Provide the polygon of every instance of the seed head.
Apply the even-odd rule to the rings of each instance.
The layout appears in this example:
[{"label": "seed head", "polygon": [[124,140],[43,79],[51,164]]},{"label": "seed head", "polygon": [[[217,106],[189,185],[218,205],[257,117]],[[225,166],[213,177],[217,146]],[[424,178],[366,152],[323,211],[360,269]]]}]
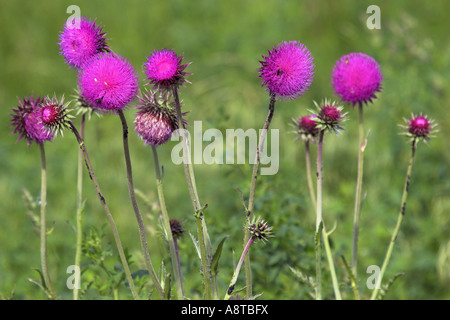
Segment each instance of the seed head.
[{"label": "seed head", "polygon": [[262,80],[262,84],[269,93],[275,94],[278,99],[282,99],[289,100],[298,98],[305,93],[312,83],[314,74],[314,67],[313,58],[307,48],[301,43],[297,41],[282,42],[276,47],[268,51],[268,56],[263,56],[264,60],[260,61],[259,76]]}]

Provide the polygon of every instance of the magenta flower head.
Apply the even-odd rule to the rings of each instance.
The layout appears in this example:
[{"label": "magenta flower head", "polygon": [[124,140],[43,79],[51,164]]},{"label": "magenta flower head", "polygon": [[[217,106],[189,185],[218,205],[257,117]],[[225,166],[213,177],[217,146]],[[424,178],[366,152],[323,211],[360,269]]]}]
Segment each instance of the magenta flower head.
[{"label": "magenta flower head", "polygon": [[25,137],[28,147],[33,142],[40,144],[41,143],[52,140],[55,135],[42,124],[42,109],[41,105],[44,101],[44,99],[40,97],[34,99],[33,94],[29,98],[24,96],[23,100],[18,99],[20,104],[17,109],[13,109],[12,119],[10,124],[14,127],[12,134],[17,133],[19,136],[17,141]]},{"label": "magenta flower head", "polygon": [[316,138],[319,132],[315,118],[317,118],[317,115],[314,114],[301,117],[297,119],[292,119],[292,124],[296,129],[295,133],[299,134],[296,136],[296,140],[301,138],[304,142],[308,141],[315,142],[315,138]]},{"label": "magenta flower head", "polygon": [[400,126],[405,130],[404,134],[411,138],[411,140],[420,139],[426,142],[432,137],[435,132],[436,125],[433,120],[430,119],[426,116],[420,114],[416,116],[412,113],[411,119],[404,119],[406,125]]},{"label": "magenta flower head", "polygon": [[184,72],[185,68],[191,63],[182,64],[183,55],[178,56],[173,50],[163,49],[161,50],[156,50],[147,57],[147,60],[144,64],[144,71],[150,84],[154,85],[155,88],[168,91],[175,87],[183,86],[184,82],[191,83],[184,77],[191,74]]},{"label": "magenta flower head", "polygon": [[59,101],[54,95],[53,98],[46,97],[41,105],[41,110],[40,108],[41,116],[41,123],[50,131],[55,134],[55,135],[59,133],[63,136],[63,131],[69,127],[69,122],[73,117],[69,112],[68,106],[70,102],[64,103],[64,95]]},{"label": "magenta flower head", "polygon": [[340,130],[343,130],[341,123],[347,120],[347,113],[343,111],[343,106],[339,106],[336,102],[325,99],[320,106],[314,101],[314,103],[317,109],[316,113],[317,117],[312,118],[316,123],[316,127],[320,130],[327,130],[338,134]]},{"label": "magenta flower head", "polygon": [[178,120],[174,106],[174,102],[170,100],[171,97],[170,92],[163,94],[157,90],[151,91],[146,90],[142,98],[139,96],[138,109],[134,123],[136,132],[141,139],[143,139],[145,144],[156,146],[164,144],[171,138],[172,134],[178,127]]},{"label": "magenta flower head", "polygon": [[314,74],[314,67],[313,58],[310,52],[301,42],[294,41],[284,42],[273,48],[266,57],[263,56],[264,60],[260,61],[259,76],[262,80],[263,85],[269,93],[273,94],[279,99],[289,100],[298,98],[305,93],[312,83]]},{"label": "magenta flower head", "polygon": [[85,66],[83,70],[79,73],[78,84],[81,89],[81,95],[85,98],[95,107],[104,111],[117,110],[123,110],[136,96],[138,89],[138,76],[133,66],[123,57],[111,52],[106,53],[100,53],[93,57]]},{"label": "magenta flower head", "polygon": [[60,54],[64,56],[66,61],[71,67],[80,68],[92,57],[97,53],[110,51],[106,42],[105,33],[103,32],[101,27],[97,26],[95,22],[86,17],[81,16],[78,22],[80,23],[65,23],[63,31],[60,32],[59,41],[58,45],[60,46]]},{"label": "magenta flower head", "polygon": [[353,105],[372,102],[372,99],[376,98],[376,93],[381,91],[383,76],[378,63],[371,57],[362,53],[351,53],[340,58],[336,63],[332,71],[331,78],[331,82],[335,93],[344,101]]}]

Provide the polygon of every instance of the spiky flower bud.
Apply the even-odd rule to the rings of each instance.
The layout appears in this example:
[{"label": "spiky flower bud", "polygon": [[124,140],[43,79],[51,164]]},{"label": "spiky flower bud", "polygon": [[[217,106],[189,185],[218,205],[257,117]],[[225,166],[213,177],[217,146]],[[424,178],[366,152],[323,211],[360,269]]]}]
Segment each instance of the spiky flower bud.
[{"label": "spiky flower bud", "polygon": [[178,120],[175,108],[173,100],[172,102],[170,91],[163,94],[156,90],[146,90],[143,95],[143,97],[139,97],[138,108],[139,110],[136,114],[136,118],[134,122],[136,131],[139,137],[143,139],[145,144],[156,146],[164,144],[171,138],[172,134],[178,127]]},{"label": "spiky flower bud", "polygon": [[266,241],[268,238],[273,237],[272,232],[272,227],[268,225],[266,221],[265,221],[259,217],[257,218],[253,218],[252,222],[248,228],[249,231],[252,237],[256,240],[256,239]]},{"label": "spiky flower bud", "polygon": [[422,140],[426,142],[430,139],[435,132],[436,125],[434,121],[425,116],[421,114],[417,115],[412,114],[410,119],[404,118],[406,125],[400,125],[404,130],[403,134],[411,138],[411,140],[416,139]]},{"label": "spiky flower bud", "polygon": [[319,132],[319,131],[317,127],[317,122],[313,119],[318,117],[314,114],[310,115],[306,115],[308,116],[299,117],[298,119],[292,119],[292,125],[296,128],[295,133],[299,134],[296,136],[296,140],[301,138],[304,142],[307,141],[315,142],[315,138],[316,138]]},{"label": "spiky flower bud", "polygon": [[64,102],[64,97],[63,95],[59,101],[55,95],[51,98],[47,96],[44,101],[41,105],[42,123],[46,128],[56,135],[59,133],[63,136],[63,131],[69,127],[69,121],[74,117],[69,114],[69,107],[70,102]]},{"label": "spiky flower bud", "polygon": [[10,124],[14,127],[13,134],[17,133],[19,136],[17,140],[18,141],[23,138],[25,138],[28,146],[30,146],[32,142],[41,143],[45,141],[50,141],[55,135],[43,126],[42,119],[42,108],[41,106],[44,101],[44,98],[38,97],[34,100],[33,94],[29,97],[24,97],[21,101],[19,98],[19,107],[13,110],[12,119]]},{"label": "spiky flower bud", "polygon": [[343,130],[343,128],[340,124],[347,120],[347,113],[343,111],[343,106],[338,105],[335,101],[331,102],[329,99],[324,99],[320,106],[314,101],[314,103],[317,109],[316,111],[310,111],[318,116],[312,119],[316,122],[318,130],[327,130],[334,133],[338,134],[340,130]]},{"label": "spiky flower bud", "polygon": [[180,221],[176,219],[171,219],[170,222],[170,226],[173,238],[175,239],[179,239],[183,236],[184,232],[184,230],[182,226]]}]

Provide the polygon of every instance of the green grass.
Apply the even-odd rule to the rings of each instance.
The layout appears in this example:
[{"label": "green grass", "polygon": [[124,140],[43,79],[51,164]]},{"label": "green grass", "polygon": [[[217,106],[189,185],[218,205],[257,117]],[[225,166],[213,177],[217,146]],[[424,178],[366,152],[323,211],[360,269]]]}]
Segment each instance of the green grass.
[{"label": "green grass", "polygon": [[[314,215],[309,201],[306,181],[303,147],[290,132],[289,119],[307,114],[306,110],[325,97],[336,99],[330,85],[330,74],[335,61],[347,52],[360,51],[373,56],[380,64],[384,75],[383,92],[365,111],[365,127],[370,133],[365,155],[364,190],[367,194],[361,218],[359,260],[360,285],[365,296],[371,295],[365,284],[367,267],[374,264],[381,265],[397,216],[410,148],[397,125],[412,113],[422,112],[437,120],[440,132],[428,145],[418,144],[406,214],[385,279],[403,271],[385,298],[392,299],[449,299],[450,197],[449,163],[450,159],[449,127],[450,43],[447,38],[450,24],[446,16],[450,6],[447,2],[394,1],[381,3],[381,30],[366,29],[366,9],[373,1],[208,1],[58,1],[0,1],[0,106],[0,154],[2,161],[0,180],[0,297],[8,298],[13,291],[15,299],[43,299],[43,293],[26,279],[38,276],[32,269],[39,267],[39,238],[33,229],[20,194],[26,187],[34,197],[39,196],[40,180],[39,150],[34,144],[28,149],[23,141],[16,144],[9,125],[11,109],[17,105],[17,98],[30,95],[71,95],[76,84],[76,72],[68,68],[58,53],[58,34],[67,17],[66,8],[73,4],[79,5],[82,14],[95,19],[106,31],[112,49],[130,60],[138,71],[143,85],[142,63],[152,50],[167,47],[183,54],[192,75],[180,95],[189,114],[187,121],[203,120],[203,128],[234,129],[261,128],[265,119],[269,100],[258,78],[259,59],[282,40],[299,40],[307,46],[315,59],[316,73],[311,89],[299,100],[277,103],[271,128],[280,130],[280,169],[277,175],[259,177],[255,211],[274,227],[275,238],[265,245],[257,244],[252,250],[255,293],[264,292],[265,299],[308,299],[305,286],[296,280],[287,266],[297,267],[314,276]],[[48,168],[48,223],[56,227],[48,240],[50,269],[56,289],[62,298],[71,299],[71,292],[66,287],[66,267],[74,262],[75,211],[77,144],[74,135],[69,132],[46,145]],[[225,243],[219,276],[219,284],[223,295],[233,271],[233,253],[236,262],[242,250],[243,208],[236,187],[248,196],[251,165],[202,165],[194,166],[200,199],[209,205],[205,215],[215,247],[226,234],[231,236]],[[103,191],[116,221],[124,244],[133,256],[133,271],[143,267],[136,222],[128,196],[119,117],[109,115],[99,118],[94,116],[87,124],[86,144]],[[326,135],[324,149],[324,216],[328,225],[338,222],[331,240],[335,256],[343,254],[350,260],[354,193],[356,179],[357,143],[356,111],[346,106],[350,118],[341,136]],[[171,163],[170,153],[176,142],[170,142],[159,149],[160,161],[164,166],[164,184],[169,215],[184,221],[186,230],[197,233],[182,168]],[[130,129],[130,146],[136,188],[157,198],[151,151]],[[186,290],[191,298],[201,298],[200,264],[188,235],[179,243]],[[169,263],[155,214],[140,201],[141,209],[145,212],[153,263],[157,269],[162,258]],[[91,183],[85,173],[85,224],[99,229],[107,223]],[[135,111],[131,108],[125,112],[131,130]],[[338,276],[342,281],[347,276],[338,262]],[[106,240],[113,242],[110,230],[105,226]],[[332,298],[332,287],[325,287],[327,297]],[[121,298],[130,298],[125,287]],[[241,276],[238,287],[245,283]],[[348,289],[345,298],[352,298]]]}]

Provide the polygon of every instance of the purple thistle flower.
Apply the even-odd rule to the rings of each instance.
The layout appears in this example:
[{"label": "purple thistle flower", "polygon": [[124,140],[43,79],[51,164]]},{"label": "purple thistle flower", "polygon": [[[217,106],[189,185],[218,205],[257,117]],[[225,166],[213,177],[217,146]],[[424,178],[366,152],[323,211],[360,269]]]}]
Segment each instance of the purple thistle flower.
[{"label": "purple thistle flower", "polygon": [[172,134],[178,127],[178,123],[173,101],[168,100],[171,97],[169,92],[166,93],[164,97],[159,95],[158,91],[146,91],[141,99],[139,96],[138,110],[134,123],[137,134],[143,139],[145,144],[156,146],[164,144],[171,138]]},{"label": "purple thistle flower", "polygon": [[340,124],[347,120],[347,113],[343,111],[343,107],[338,105],[335,101],[331,102],[329,99],[324,99],[320,106],[314,101],[317,111],[313,112],[317,116],[310,119],[316,122],[316,126],[318,130],[326,130],[334,132],[338,134],[339,130],[343,130]]},{"label": "purple thistle flower", "polygon": [[63,133],[63,130],[69,127],[69,120],[74,117],[68,113],[69,111],[68,106],[70,102],[64,103],[64,96],[59,101],[54,95],[53,98],[46,97],[41,105],[40,111],[41,115],[41,121],[42,125],[53,133],[57,134],[58,133]]},{"label": "purple thistle flower", "polygon": [[184,77],[191,74],[183,71],[191,63],[182,64],[183,55],[178,56],[173,50],[163,49],[161,50],[156,50],[147,57],[147,62],[144,63],[144,71],[150,84],[161,90],[170,90],[174,87],[182,86],[186,82],[191,83]]},{"label": "purple thistle flower", "polygon": [[381,84],[383,77],[379,64],[371,57],[362,53],[351,53],[340,58],[336,63],[332,71],[331,78],[331,82],[335,93],[344,101],[352,104],[353,106],[358,103],[360,104],[370,102],[376,97],[376,93],[381,91]]},{"label": "purple thistle flower", "polygon": [[172,234],[174,239],[178,239],[182,237],[184,233],[184,230],[182,225],[180,221],[176,219],[170,219],[170,226]]},{"label": "purple thistle flower", "polygon": [[30,146],[32,142],[41,143],[52,140],[54,136],[42,123],[42,116],[41,105],[44,101],[44,99],[40,97],[34,99],[33,94],[29,97],[24,97],[23,100],[18,99],[20,104],[17,109],[13,109],[12,119],[10,124],[14,127],[12,134],[19,134],[17,141],[25,137],[28,146]]},{"label": "purple thistle flower", "polygon": [[317,126],[317,122],[313,119],[317,118],[317,115],[314,114],[301,117],[297,119],[292,119],[292,123],[296,129],[296,131],[295,132],[299,135],[295,138],[297,139],[301,138],[304,141],[308,141],[314,142],[315,137],[317,137],[319,130]]},{"label": "purple thistle flower", "polygon": [[429,140],[436,131],[435,129],[436,125],[434,120],[428,118],[428,117],[421,114],[417,115],[412,114],[411,119],[404,119],[406,125],[401,125],[399,126],[405,130],[404,134],[410,137],[411,140],[416,139],[420,139],[426,142]]},{"label": "purple thistle flower", "polygon": [[79,23],[79,28],[76,28],[75,25],[65,24],[63,31],[60,32],[59,41],[58,45],[60,46],[60,54],[64,56],[67,63],[71,66],[77,68],[82,68],[87,61],[96,54],[102,52],[108,52],[109,48],[106,42],[105,33],[103,32],[101,27],[97,26],[95,22],[88,18],[81,16]]},{"label": "purple thistle flower", "polygon": [[123,110],[136,96],[138,89],[138,76],[133,66],[123,57],[111,52],[106,53],[100,53],[95,56],[87,63],[82,71],[79,75],[78,84],[81,89],[81,95],[89,101],[93,106],[105,111],[114,110]]},{"label": "purple thistle flower", "polygon": [[313,58],[310,52],[301,42],[294,41],[280,43],[277,47],[273,47],[272,51],[269,50],[267,57],[263,56],[264,60],[260,61],[261,65],[259,69],[259,77],[262,78],[262,82],[268,92],[274,94],[279,98],[287,100],[296,99],[305,93],[312,83],[314,74],[314,67]]}]

